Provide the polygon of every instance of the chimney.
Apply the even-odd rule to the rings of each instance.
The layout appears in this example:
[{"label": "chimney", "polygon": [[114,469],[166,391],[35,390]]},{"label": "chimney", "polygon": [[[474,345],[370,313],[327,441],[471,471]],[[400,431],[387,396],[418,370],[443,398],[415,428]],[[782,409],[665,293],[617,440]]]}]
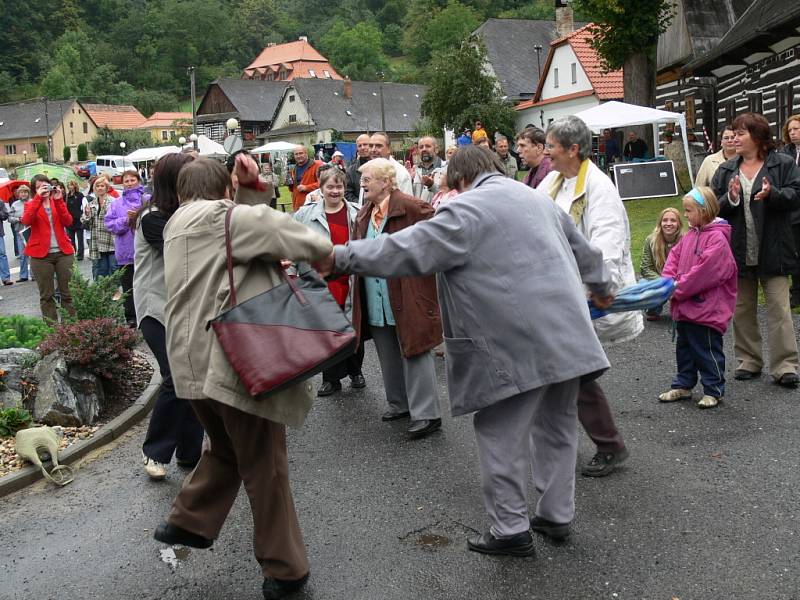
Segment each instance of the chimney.
[{"label": "chimney", "polygon": [[349,77],[345,77],[344,82],[343,97],[348,99],[352,99],[352,83]]},{"label": "chimney", "polygon": [[307,42],[308,40],[307,36],[299,36],[299,41]]},{"label": "chimney", "polygon": [[573,10],[569,5],[568,0],[555,0],[556,16],[556,35],[558,39],[568,35],[574,31],[574,25]]}]

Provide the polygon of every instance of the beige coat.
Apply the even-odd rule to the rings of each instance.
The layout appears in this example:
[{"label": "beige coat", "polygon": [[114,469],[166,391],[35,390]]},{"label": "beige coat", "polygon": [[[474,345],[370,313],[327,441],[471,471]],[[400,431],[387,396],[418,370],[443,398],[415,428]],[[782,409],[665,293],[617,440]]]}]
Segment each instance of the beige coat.
[{"label": "beige coat", "polygon": [[696,175],[695,180],[695,186],[711,186],[713,178],[719,166],[727,160],[724,155],[723,150],[719,150],[719,151],[706,157]]},{"label": "beige coat", "polygon": [[[210,398],[253,415],[291,426],[301,426],[312,404],[311,383],[302,382],[265,400],[256,400],[245,391],[211,330],[206,329],[207,322],[229,307],[229,285],[225,262],[225,215],[232,202],[195,200],[182,205],[170,219],[164,231],[165,282],[168,291],[165,312],[168,354],[177,396],[186,399]],[[297,261],[314,261],[332,251],[331,241],[293,220],[290,215],[278,212],[263,204],[238,206],[234,212],[231,226],[234,278],[240,303],[281,283],[282,279],[274,263],[282,258]],[[245,196],[257,193],[245,190]]]}]

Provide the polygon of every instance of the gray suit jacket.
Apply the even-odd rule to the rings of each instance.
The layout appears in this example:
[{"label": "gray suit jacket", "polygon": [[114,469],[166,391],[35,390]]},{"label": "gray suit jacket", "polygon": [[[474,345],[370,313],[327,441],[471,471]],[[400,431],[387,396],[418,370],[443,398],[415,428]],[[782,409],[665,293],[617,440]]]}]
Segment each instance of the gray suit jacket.
[{"label": "gray suit jacket", "polygon": [[499,174],[483,174],[469,190],[442,206],[434,217],[391,235],[384,234],[373,240],[358,240],[335,248],[336,268],[342,271],[382,277],[416,276],[440,273],[437,279],[447,358],[446,362],[452,414],[459,415],[475,411],[525,391],[605,370],[610,366],[590,321],[582,280],[596,294],[605,295],[611,290],[611,282],[603,263],[601,251],[590,245],[568,217],[548,196]]}]

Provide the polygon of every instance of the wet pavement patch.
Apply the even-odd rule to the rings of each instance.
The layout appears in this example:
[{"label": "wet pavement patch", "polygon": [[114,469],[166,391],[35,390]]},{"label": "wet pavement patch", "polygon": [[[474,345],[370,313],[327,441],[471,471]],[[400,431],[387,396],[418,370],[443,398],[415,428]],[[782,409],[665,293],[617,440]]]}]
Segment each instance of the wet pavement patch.
[{"label": "wet pavement patch", "polygon": [[420,535],[417,539],[417,544],[426,549],[434,550],[448,545],[452,542],[448,537],[441,535],[430,533]]},{"label": "wet pavement patch", "polygon": [[174,571],[177,569],[179,562],[184,561],[189,557],[191,551],[188,547],[182,546],[173,546],[159,551],[161,561],[167,564]]}]

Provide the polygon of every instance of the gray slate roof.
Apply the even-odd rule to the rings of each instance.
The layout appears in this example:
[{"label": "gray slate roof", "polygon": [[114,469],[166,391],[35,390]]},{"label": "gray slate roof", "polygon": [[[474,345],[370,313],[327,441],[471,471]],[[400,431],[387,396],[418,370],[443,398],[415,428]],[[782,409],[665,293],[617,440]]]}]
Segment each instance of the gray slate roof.
[{"label": "gray slate roof", "polygon": [[12,104],[0,105],[0,140],[6,140],[51,135],[62,120],[62,112],[65,116],[76,102],[74,99],[57,101],[47,100],[47,107],[49,127],[50,131],[46,132],[45,102],[41,100]]},{"label": "gray slate roof", "polygon": [[283,81],[271,81],[240,79],[218,79],[216,83],[236,108],[242,121],[254,121],[258,122],[271,121],[285,89],[289,82]]},{"label": "gray slate roof", "polygon": [[756,52],[769,51],[768,46],[785,37],[798,35],[796,30],[800,25],[800,2],[796,0],[755,0],[730,29],[713,49],[687,65],[684,70],[702,74],[724,65],[738,62],[743,65],[743,58]]},{"label": "gray slate roof", "polygon": [[[550,43],[556,38],[555,21],[490,18],[472,33],[481,38],[487,50],[487,57],[493,68],[504,94],[512,101],[533,97],[538,84],[537,57],[534,45],[542,45],[539,61],[543,70],[547,57]],[[577,22],[573,24],[575,31],[587,24]]]},{"label": "gray slate roof", "polygon": [[[335,129],[341,132],[352,132],[375,131],[381,128],[380,82],[352,81],[352,98],[344,98],[344,80],[296,79],[291,82],[308,110],[318,130]],[[383,82],[384,109],[386,130],[396,132],[412,131],[420,117],[421,104],[426,88],[421,85]]]}]

